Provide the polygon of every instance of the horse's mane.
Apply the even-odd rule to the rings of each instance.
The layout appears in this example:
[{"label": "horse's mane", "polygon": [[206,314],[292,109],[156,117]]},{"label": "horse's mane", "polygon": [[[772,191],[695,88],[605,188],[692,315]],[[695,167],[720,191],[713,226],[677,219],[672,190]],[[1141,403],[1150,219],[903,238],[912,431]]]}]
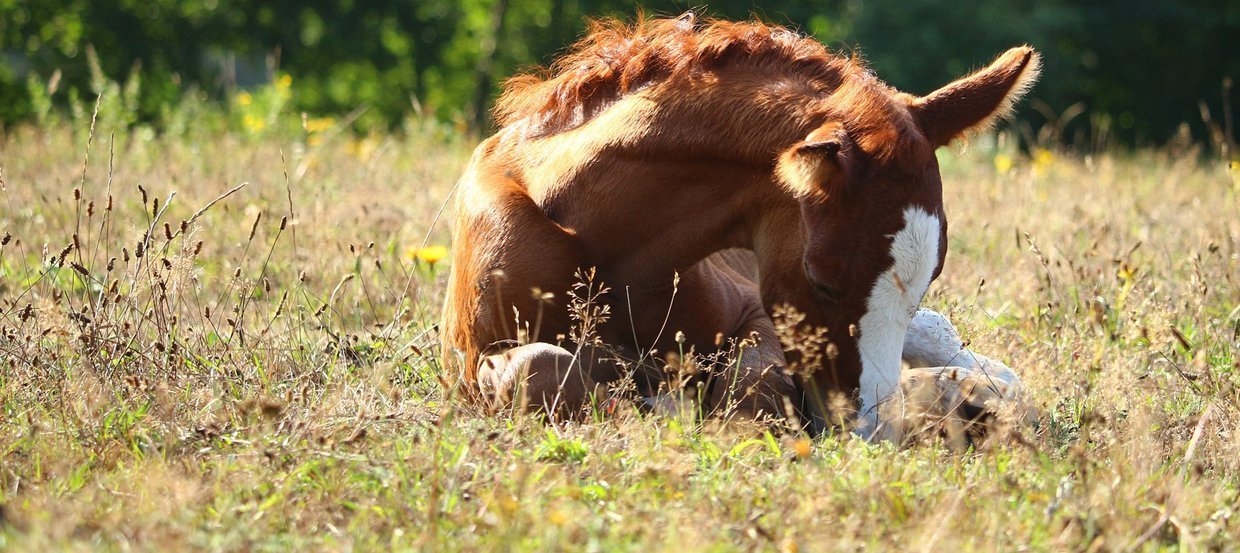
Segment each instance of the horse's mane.
[{"label": "horse's mane", "polygon": [[743,60],[797,74],[809,80],[836,86],[854,65],[852,59],[831,55],[821,43],[783,27],[759,22],[733,22],[714,20],[699,24],[691,11],[676,18],[650,18],[640,15],[632,25],[611,18],[591,21],[587,35],[548,68],[508,79],[494,111],[496,121],[503,127],[528,118],[533,119],[544,132],[555,132],[581,122],[604,102],[654,82],[678,78]]}]

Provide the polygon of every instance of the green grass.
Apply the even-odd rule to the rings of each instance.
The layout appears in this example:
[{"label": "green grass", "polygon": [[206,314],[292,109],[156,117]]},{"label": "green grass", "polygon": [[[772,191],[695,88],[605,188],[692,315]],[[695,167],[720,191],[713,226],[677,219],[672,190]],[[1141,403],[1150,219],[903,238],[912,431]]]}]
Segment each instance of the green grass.
[{"label": "green grass", "polygon": [[[834,435],[813,440],[640,414],[629,405],[585,425],[548,426],[524,416],[487,415],[444,394],[434,331],[448,267],[414,260],[429,230],[429,244],[449,244],[445,225],[430,226],[468,157],[470,144],[433,129],[356,138],[343,134],[254,138],[226,131],[164,136],[101,124],[92,135],[78,124],[9,129],[0,140],[0,233],[13,236],[0,250],[0,548],[7,551],[76,549],[369,550],[836,550],[866,547],[905,550],[1074,550],[1229,549],[1240,536],[1240,444],[1237,346],[1240,342],[1240,198],[1226,166],[1184,151],[1020,157],[1001,175],[988,141],[942,155],[951,243],[947,266],[926,303],[950,316],[975,350],[1006,361],[1023,376],[1038,410],[1037,424],[1020,439],[962,452],[935,443],[899,449]],[[181,223],[240,183],[248,183],[181,230]]]}]

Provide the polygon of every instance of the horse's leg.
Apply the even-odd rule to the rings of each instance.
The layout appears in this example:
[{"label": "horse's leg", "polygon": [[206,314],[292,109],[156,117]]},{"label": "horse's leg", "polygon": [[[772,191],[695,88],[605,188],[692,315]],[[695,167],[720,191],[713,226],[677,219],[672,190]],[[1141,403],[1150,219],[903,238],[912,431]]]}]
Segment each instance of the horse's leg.
[{"label": "horse's leg", "polygon": [[1018,395],[1023,387],[1019,376],[1006,364],[965,348],[958,331],[945,316],[932,310],[922,308],[918,310],[911,322],[905,337],[903,357],[910,367],[953,367],[966,369],[994,380],[994,387],[1005,390],[999,395]]},{"label": "horse's leg", "polygon": [[685,410],[680,400],[702,401],[704,407],[714,414],[746,417],[783,416],[786,397],[796,394],[791,381],[783,372],[784,360],[772,323],[763,308],[756,284],[746,271],[752,274],[753,254],[741,249],[715,253],[681,273],[678,287],[624,288],[620,293],[625,309],[615,316],[612,327],[622,329],[617,336],[622,344],[641,352],[656,349],[655,359],[662,359],[666,352],[692,352],[697,355],[726,353],[729,344],[743,344],[737,356],[711,368],[704,383],[699,374],[685,375],[684,383],[709,384],[703,391],[674,389],[679,378],[670,378],[671,394],[648,398],[647,403],[655,412],[671,413]]},{"label": "horse's leg", "polygon": [[520,346],[483,358],[478,375],[478,385],[484,399],[494,408],[515,404],[519,408],[531,411],[543,411],[553,418],[570,417],[581,412],[595,390],[596,384],[588,369],[584,369],[582,360],[566,349],[555,345],[540,342]]},{"label": "horse's leg", "polygon": [[568,311],[568,293],[575,281],[577,269],[588,265],[583,248],[572,234],[553,222],[530,198],[516,176],[485,164],[477,153],[459,187],[453,233],[454,239],[452,265],[444,311],[443,350],[445,361],[461,378],[469,394],[480,390],[479,379],[484,357],[490,361],[488,387],[503,392],[518,372],[508,368],[533,364],[536,369],[551,363],[550,375],[562,356],[551,347],[525,348],[504,360],[503,350],[515,344],[538,340],[550,341],[570,331],[572,323]]},{"label": "horse's leg", "polygon": [[739,250],[727,250],[712,255],[698,265],[704,280],[711,284],[705,288],[718,296],[707,300],[724,308],[719,315],[734,321],[735,329],[731,334],[740,346],[739,355],[715,377],[709,399],[712,411],[721,414],[733,414],[747,418],[782,417],[788,414],[786,406],[796,398],[796,388],[790,376],[785,373],[786,360],[773,323],[763,307],[756,279],[756,261],[750,252]]},{"label": "horse's leg", "polygon": [[795,401],[796,389],[791,379],[785,372],[786,363],[771,319],[760,311],[750,319],[742,323],[735,335],[742,343],[739,356],[717,376],[710,395],[710,404],[713,412],[735,414],[744,418],[781,417],[786,416],[788,401]]},{"label": "horse's leg", "polygon": [[949,436],[964,429],[985,430],[985,425],[978,427],[974,423],[995,420],[1020,421],[1027,416],[1021,380],[1013,370],[1005,364],[965,348],[958,332],[946,317],[932,310],[920,309],[915,315],[906,335],[903,358],[911,367],[902,373],[901,386],[904,391],[906,412],[911,416],[944,428]]}]

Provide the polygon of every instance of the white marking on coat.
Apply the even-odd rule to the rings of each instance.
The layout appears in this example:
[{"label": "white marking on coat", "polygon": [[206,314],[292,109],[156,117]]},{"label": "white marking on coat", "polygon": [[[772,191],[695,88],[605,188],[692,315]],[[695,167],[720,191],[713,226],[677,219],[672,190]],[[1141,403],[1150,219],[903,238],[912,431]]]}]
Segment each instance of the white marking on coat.
[{"label": "white marking on coat", "polygon": [[929,285],[938,261],[941,222],[939,218],[918,207],[909,207],[904,210],[905,226],[891,237],[890,255],[893,261],[891,268],[881,274],[874,283],[866,303],[866,313],[860,318],[858,344],[862,368],[860,379],[860,423],[857,432],[870,439],[899,439],[901,432],[898,415],[880,421],[879,406],[884,402],[900,399],[901,355],[908,326]]}]

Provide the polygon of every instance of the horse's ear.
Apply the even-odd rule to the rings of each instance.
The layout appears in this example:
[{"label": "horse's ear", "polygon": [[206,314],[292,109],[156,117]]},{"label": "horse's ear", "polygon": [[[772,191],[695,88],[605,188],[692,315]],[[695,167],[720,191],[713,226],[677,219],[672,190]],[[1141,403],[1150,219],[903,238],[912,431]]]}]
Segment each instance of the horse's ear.
[{"label": "horse's ear", "polygon": [[833,188],[837,187],[843,178],[843,160],[839,152],[843,149],[846,137],[841,126],[836,123],[829,123],[807,135],[806,139],[793,145],[781,155],[776,167],[777,176],[785,188],[798,198],[830,195]]},{"label": "horse's ear", "polygon": [[935,147],[944,146],[969,131],[983,129],[1009,114],[1013,106],[1032,86],[1039,76],[1041,63],[1039,54],[1028,46],[1010,49],[985,68],[945,86],[926,96],[911,101],[911,108],[924,134]]}]

